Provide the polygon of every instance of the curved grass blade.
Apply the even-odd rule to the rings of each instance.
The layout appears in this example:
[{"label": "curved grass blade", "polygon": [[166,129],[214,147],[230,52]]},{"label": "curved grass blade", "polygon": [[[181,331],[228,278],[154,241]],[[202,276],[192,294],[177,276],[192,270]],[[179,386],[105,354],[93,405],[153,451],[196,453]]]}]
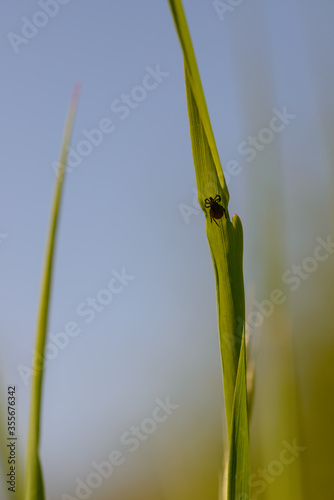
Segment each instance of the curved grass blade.
[{"label": "curved grass blade", "polygon": [[49,227],[49,231],[47,239],[44,266],[42,277],[39,307],[35,344],[36,355],[34,357],[34,362],[32,368],[32,379],[29,426],[28,433],[27,453],[24,496],[25,500],[44,500],[44,488],[40,461],[39,457],[40,423],[41,404],[44,361],[44,351],[46,339],[51,284],[54,252],[58,219],[61,201],[61,196],[68,149],[78,101],[80,89],[80,85],[76,84],[74,88],[66,121],[60,157],[60,166],[55,187],[51,211]]},{"label": "curved grass blade", "polygon": [[[249,498],[249,477],[250,473],[246,378],[245,333],[244,323],[245,319],[245,306],[242,261],[243,255],[243,234],[241,221],[235,214],[231,222],[228,213],[229,192],[226,185],[212,129],[195,56],[182,5],[181,0],[168,0],[182,48],[184,57],[185,79],[191,138],[199,203],[206,218],[206,229],[215,275],[219,332],[224,384],[224,391],[229,449],[228,499]],[[227,213],[227,217],[219,219],[219,226],[211,222],[210,209],[205,207],[205,198],[221,196],[221,202]]]}]

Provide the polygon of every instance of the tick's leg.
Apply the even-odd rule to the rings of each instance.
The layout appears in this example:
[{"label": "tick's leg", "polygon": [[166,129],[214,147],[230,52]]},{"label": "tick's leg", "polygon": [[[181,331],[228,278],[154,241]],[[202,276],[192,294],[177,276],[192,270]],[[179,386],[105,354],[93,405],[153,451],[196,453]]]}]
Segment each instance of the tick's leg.
[{"label": "tick's leg", "polygon": [[208,209],[211,205],[209,199],[205,199],[204,201],[206,209],[207,207]]},{"label": "tick's leg", "polygon": [[213,219],[214,223],[215,222],[218,227],[219,227],[219,225],[216,220],[211,218],[211,223]]}]

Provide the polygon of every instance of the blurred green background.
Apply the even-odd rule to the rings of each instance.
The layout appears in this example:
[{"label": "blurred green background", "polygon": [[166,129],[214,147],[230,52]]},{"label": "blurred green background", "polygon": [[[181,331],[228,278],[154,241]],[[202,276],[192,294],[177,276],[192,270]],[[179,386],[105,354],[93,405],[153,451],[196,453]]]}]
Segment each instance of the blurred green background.
[{"label": "blurred green background", "polygon": [[[50,348],[44,388],[41,456],[48,499],[76,498],[76,485],[90,481],[96,485],[80,490],[83,499],[217,499],[224,446],[223,395],[212,267],[205,234],[204,218],[197,207],[185,95],[181,52],[166,1],[92,2],[21,2],[4,6],[1,25],[3,73],[0,153],[2,161],[0,248],[2,321],[1,336],[1,405],[6,412],[7,385],[17,385],[18,458],[24,462],[29,400],[29,377],[22,375],[31,362],[42,259],[55,173],[52,164],[57,160],[64,120],[73,83],[80,78],[83,86],[72,144],[79,157],[66,180],[58,243],[49,332],[66,346]],[[244,263],[250,374],[253,378],[251,424],[252,500],[331,498],[333,459],[333,329],[332,325],[333,225],[333,20],[334,6],[329,2],[199,1],[183,1],[218,147],[231,195],[229,211],[240,215],[244,228]],[[99,481],[93,463],[107,461],[112,450],[120,450],[125,461]],[[135,277],[110,299],[103,292],[114,273],[122,272]],[[177,407],[155,427],[150,420],[159,401],[168,399]],[[133,425],[146,429],[133,452],[123,433],[137,432]],[[59,335],[72,320],[81,331],[74,337]],[[103,136],[90,133],[106,118],[113,122]],[[2,422],[0,436],[6,437],[6,422]],[[89,297],[96,298],[95,306],[86,304]],[[0,498],[7,498],[4,480]]]}]

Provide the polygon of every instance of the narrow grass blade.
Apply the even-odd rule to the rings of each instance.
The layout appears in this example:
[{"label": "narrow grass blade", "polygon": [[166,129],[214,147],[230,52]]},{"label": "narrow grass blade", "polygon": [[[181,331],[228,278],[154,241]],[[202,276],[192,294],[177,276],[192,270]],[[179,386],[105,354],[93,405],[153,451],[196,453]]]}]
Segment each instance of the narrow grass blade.
[{"label": "narrow grass blade", "polygon": [[[215,274],[219,331],[224,383],[224,391],[229,447],[228,499],[249,498],[249,447],[246,378],[245,333],[244,323],[245,315],[245,303],[242,265],[243,251],[243,234],[241,222],[238,216],[234,215],[231,222],[228,213],[229,195],[225,181],[211,125],[194,52],[181,0],[169,0],[176,28],[182,48],[184,57],[185,79],[191,138],[199,203],[206,218],[207,235]],[[217,195],[221,196],[221,203],[227,214],[226,218],[222,217],[217,225],[211,221],[210,208],[205,207],[205,198],[213,198]]]},{"label": "narrow grass blade", "polygon": [[25,480],[24,500],[44,500],[44,488],[40,461],[39,457],[40,423],[44,360],[44,351],[46,339],[48,318],[49,304],[53,262],[56,234],[61,201],[61,197],[68,147],[69,146],[80,89],[80,85],[76,84],[71,100],[65,127],[60,159],[60,166],[57,177],[51,211],[48,237],[46,247],[44,267],[42,277],[37,327],[35,341],[35,351],[34,362],[32,368],[32,380],[30,409]]}]

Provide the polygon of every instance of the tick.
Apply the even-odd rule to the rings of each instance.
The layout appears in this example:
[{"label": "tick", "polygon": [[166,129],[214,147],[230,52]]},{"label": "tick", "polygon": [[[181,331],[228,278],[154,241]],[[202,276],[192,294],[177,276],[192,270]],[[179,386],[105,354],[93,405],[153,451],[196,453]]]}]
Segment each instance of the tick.
[{"label": "tick", "polygon": [[228,217],[227,216],[225,208],[221,205],[219,203],[221,200],[221,196],[217,194],[214,198],[210,197],[204,200],[206,208],[210,208],[210,214],[211,224],[213,219],[217,226],[219,225],[216,221],[216,219],[221,219],[224,215],[226,219]]}]

